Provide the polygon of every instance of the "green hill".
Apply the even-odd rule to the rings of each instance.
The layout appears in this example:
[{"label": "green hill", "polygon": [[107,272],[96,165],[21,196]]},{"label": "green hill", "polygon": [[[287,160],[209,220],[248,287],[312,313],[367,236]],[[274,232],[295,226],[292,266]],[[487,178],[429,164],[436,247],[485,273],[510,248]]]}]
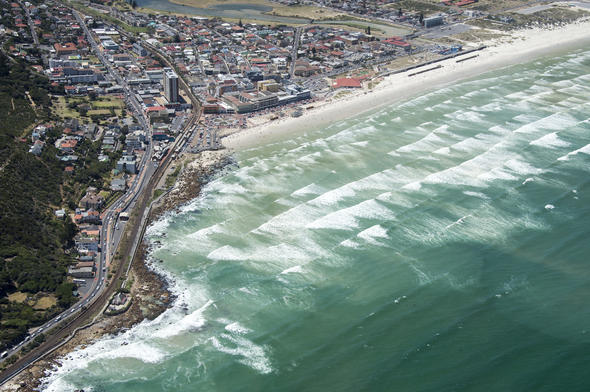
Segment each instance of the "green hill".
[{"label": "green hill", "polygon": [[[0,53],[0,349],[23,338],[29,328],[40,324],[49,317],[73,301],[71,291],[73,286],[65,282],[67,266],[73,259],[63,251],[75,232],[74,224],[55,218],[53,211],[62,207],[63,164],[56,158],[56,150],[49,142],[58,135],[48,135],[48,140],[41,156],[36,156],[28,152],[31,143],[30,130],[37,124],[51,119],[51,102],[49,94],[51,87],[47,78],[32,71],[25,63],[15,61]],[[57,297],[57,304],[48,308],[36,306],[36,300],[42,297]],[[25,92],[29,93],[36,106],[32,106]],[[9,301],[9,294],[18,293],[19,301],[14,294]]]}]

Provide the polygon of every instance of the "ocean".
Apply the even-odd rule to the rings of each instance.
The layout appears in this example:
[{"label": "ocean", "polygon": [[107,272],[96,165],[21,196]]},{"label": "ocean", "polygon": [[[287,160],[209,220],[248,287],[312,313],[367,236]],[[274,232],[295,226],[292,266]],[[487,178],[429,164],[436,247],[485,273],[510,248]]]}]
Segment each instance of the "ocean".
[{"label": "ocean", "polygon": [[582,49],[495,71],[329,126],[309,129],[287,139],[236,154],[237,165],[207,185],[200,197],[150,226],[146,236],[153,246],[153,266],[170,279],[178,300],[162,316],[73,352],[43,381],[46,391],[110,391],[586,391],[590,390],[590,189],[590,51]]}]

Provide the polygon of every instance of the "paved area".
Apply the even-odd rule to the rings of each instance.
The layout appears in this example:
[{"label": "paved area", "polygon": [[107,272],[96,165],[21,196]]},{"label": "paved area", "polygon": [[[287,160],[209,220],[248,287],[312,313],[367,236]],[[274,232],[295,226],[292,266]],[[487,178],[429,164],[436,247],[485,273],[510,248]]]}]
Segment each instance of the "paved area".
[{"label": "paved area", "polygon": [[425,38],[435,39],[453,35],[461,33],[472,29],[474,27],[461,23],[451,25],[445,25],[433,27],[428,29],[426,33],[422,35]]},{"label": "paved area", "polygon": [[533,14],[537,12],[552,8],[552,6],[550,5],[535,5],[537,6],[530,7],[523,9],[515,11],[517,13],[524,15],[528,15]]}]

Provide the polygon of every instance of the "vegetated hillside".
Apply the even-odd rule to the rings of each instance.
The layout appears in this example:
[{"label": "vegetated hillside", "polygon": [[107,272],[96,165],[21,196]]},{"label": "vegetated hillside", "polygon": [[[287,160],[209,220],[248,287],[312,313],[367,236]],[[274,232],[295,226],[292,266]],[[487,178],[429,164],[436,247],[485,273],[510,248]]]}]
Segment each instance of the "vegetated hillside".
[{"label": "vegetated hillside", "polygon": [[[59,220],[53,214],[53,210],[61,208],[62,200],[60,189],[63,173],[63,165],[56,157],[56,151],[49,141],[57,135],[50,135],[40,157],[29,153],[31,128],[40,122],[49,120],[51,102],[48,93],[51,87],[47,78],[34,73],[25,63],[16,62],[0,53],[0,350],[23,338],[29,328],[40,324],[50,316],[73,301],[72,294],[73,285],[65,283],[67,265],[71,262],[71,257],[63,252],[74,233],[75,227],[72,222]],[[40,306],[37,300],[44,296],[51,298],[50,294],[57,296],[57,304],[53,306],[51,301],[44,301],[45,306]],[[27,90],[37,106],[33,108],[25,94]],[[17,298],[8,299],[8,295],[19,291]]]}]

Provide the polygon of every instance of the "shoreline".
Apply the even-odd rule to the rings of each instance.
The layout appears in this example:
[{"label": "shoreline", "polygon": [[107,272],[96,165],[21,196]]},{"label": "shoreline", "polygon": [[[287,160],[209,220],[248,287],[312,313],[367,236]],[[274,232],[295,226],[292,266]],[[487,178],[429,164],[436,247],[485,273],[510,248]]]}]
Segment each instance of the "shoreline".
[{"label": "shoreline", "polygon": [[171,189],[160,198],[152,207],[152,212],[148,226],[162,217],[165,213],[177,210],[180,206],[193,200],[199,196],[204,186],[221,170],[232,163],[231,159],[225,150],[211,151],[207,150],[196,154],[186,153],[182,154],[177,160],[177,165],[184,165]]},{"label": "shoreline", "polygon": [[418,71],[436,67],[426,72],[410,76],[416,69],[386,76],[371,90],[363,88],[352,92],[344,97],[316,102],[311,110],[306,110],[299,118],[286,118],[266,122],[257,126],[225,135],[222,139],[222,144],[231,152],[239,151],[286,138],[313,129],[317,129],[332,123],[352,118],[418,96],[422,93],[436,90],[455,82],[466,80],[488,72],[494,71],[505,67],[529,62],[544,56],[583,47],[583,43],[590,43],[590,18],[583,21],[552,29],[544,28],[529,30],[523,30],[511,33],[510,37],[480,43],[487,47],[475,53],[477,57],[470,53],[465,57],[459,56],[441,61]]},{"label": "shoreline", "polygon": [[66,343],[45,357],[37,361],[33,364],[3,385],[0,389],[4,391],[32,392],[40,390],[47,375],[53,370],[62,366],[63,361],[67,360],[66,355],[78,349],[89,345],[107,335],[115,334],[132,327],[145,319],[154,319],[170,307],[175,298],[168,289],[169,283],[146,263],[148,247],[142,242],[138,260],[131,266],[130,277],[133,281],[131,293],[133,299],[129,309],[122,313],[114,316],[105,316],[102,311],[88,326],[82,328]]},{"label": "shoreline", "polygon": [[[132,280],[131,293],[132,303],[125,312],[112,316],[106,316],[103,311],[95,317],[95,321],[82,328],[66,343],[47,356],[39,360],[0,387],[2,391],[34,392],[43,386],[43,380],[55,369],[61,367],[63,362],[68,360],[67,355],[72,352],[91,344],[107,335],[115,335],[134,326],[147,319],[152,320],[171,308],[176,298],[169,288],[172,283],[167,276],[158,271],[157,260],[148,261],[152,248],[143,237],[137,257],[131,268],[129,276]],[[199,196],[203,187],[225,167],[233,163],[225,150],[220,151],[205,151],[196,155],[186,153],[182,156],[188,161],[175,182],[171,190],[155,203],[149,218],[148,227],[168,212],[175,211],[181,206]]]},{"label": "shoreline", "polygon": [[[342,98],[314,102],[313,109],[304,111],[303,116],[272,121],[223,136],[222,143],[228,150],[216,151],[206,151],[195,155],[186,153],[177,159],[178,164],[185,160],[184,167],[171,190],[160,199],[154,206],[148,225],[152,224],[165,214],[198,197],[204,186],[224,167],[232,163],[229,154],[296,135],[308,129],[317,129],[327,124],[347,119],[385,107],[456,82],[466,80],[491,71],[580,47],[586,42],[590,43],[590,19],[554,29],[541,29],[520,31],[511,33],[511,38],[483,43],[487,48],[477,52],[478,57],[468,59],[461,56],[441,61],[442,67],[412,76],[413,70],[384,77],[373,90],[360,89]],[[101,314],[96,322],[76,334],[70,341],[47,357],[37,362],[1,387],[2,391],[33,391],[40,387],[42,381],[55,367],[59,367],[67,354],[110,334],[116,334],[146,319],[153,319],[168,309],[174,301],[165,276],[156,272],[147,262],[150,249],[142,238],[140,256],[130,269],[134,281],[131,292],[134,300],[129,310],[119,315],[108,317]],[[467,61],[456,63],[463,58]]]}]

